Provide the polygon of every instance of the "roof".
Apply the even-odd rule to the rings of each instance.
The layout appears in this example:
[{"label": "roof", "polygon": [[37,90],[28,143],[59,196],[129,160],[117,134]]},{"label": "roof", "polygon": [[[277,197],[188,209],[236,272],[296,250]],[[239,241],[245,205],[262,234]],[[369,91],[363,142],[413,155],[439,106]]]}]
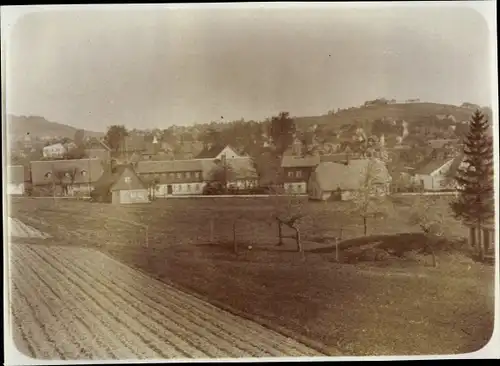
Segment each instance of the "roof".
[{"label": "roof", "polygon": [[[105,172],[95,184],[95,189],[99,191],[107,192],[109,191],[124,190],[143,189],[147,188],[144,182],[137,175],[134,169],[131,165],[127,164],[117,165],[112,173],[110,169]],[[130,172],[131,179],[130,183],[126,183],[124,179],[121,179],[125,172]]]},{"label": "roof", "polygon": [[320,162],[320,156],[315,155],[311,156],[307,156],[303,157],[299,156],[290,156],[284,155],[282,159],[281,165],[283,168],[304,167],[313,167],[317,166]]},{"label": "roof", "polygon": [[91,183],[95,182],[100,178],[104,171],[102,161],[101,159],[73,159],[69,160],[35,161],[30,162],[32,181],[33,185],[40,185],[51,184],[54,180],[50,177],[46,177],[47,173],[54,173],[54,171],[62,171],[75,169],[74,183]]},{"label": "roof", "polygon": [[236,151],[235,149],[228,145],[220,144],[215,144],[214,146],[202,148],[204,149],[194,158],[197,159],[212,159],[217,157],[217,155],[221,153],[224,148],[229,147],[232,149]]},{"label": "roof", "polygon": [[104,139],[99,139],[95,137],[92,137],[87,140],[84,145],[86,149],[104,149],[108,151],[111,151],[111,148],[102,140]]},{"label": "roof", "polygon": [[376,183],[389,183],[392,179],[385,165],[381,160],[375,159],[361,159],[350,161],[349,165],[333,162],[324,162],[319,164],[315,170],[313,176],[320,188],[325,191],[332,191],[339,188],[342,190],[355,190],[360,189],[366,176],[368,170],[372,163],[374,177]]},{"label": "roof", "polygon": [[9,166],[8,169],[7,178],[9,183],[20,184],[25,182],[25,167],[22,165],[17,165],[15,166]]},{"label": "roof", "polygon": [[426,159],[420,164],[415,168],[415,174],[425,175],[429,175],[451,161],[451,165],[450,169],[455,169],[453,170],[457,170],[464,157],[463,152],[454,157],[446,157],[444,156],[437,159],[431,157]]},{"label": "roof", "polygon": [[[347,160],[347,156],[345,153],[341,153],[339,154],[333,154],[321,155],[320,158],[320,162],[346,162]],[[351,156],[350,160],[354,159]]]},{"label": "roof", "polygon": [[46,149],[57,148],[55,147],[64,149],[65,148],[64,144],[60,143],[53,143],[55,144],[51,144],[43,147],[44,151]]},{"label": "roof", "polygon": [[88,156],[92,158],[98,158],[102,160],[108,160],[110,157],[110,151],[104,148],[89,148],[84,150],[87,155]]},{"label": "roof", "polygon": [[152,161],[139,161],[136,168],[138,174],[147,173],[183,172],[194,171],[204,171],[208,167],[212,167],[213,162],[209,161],[197,160],[189,159],[191,160],[174,160]]}]

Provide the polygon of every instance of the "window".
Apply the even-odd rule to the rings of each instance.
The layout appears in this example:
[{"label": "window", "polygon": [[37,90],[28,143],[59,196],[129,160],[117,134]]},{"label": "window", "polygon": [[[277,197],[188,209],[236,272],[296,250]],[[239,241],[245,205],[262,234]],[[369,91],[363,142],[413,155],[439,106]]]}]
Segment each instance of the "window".
[{"label": "window", "polygon": [[172,179],[174,179],[175,175],[174,173],[169,173],[169,177]]},{"label": "window", "polygon": [[70,177],[70,173],[68,172],[67,171],[64,175],[64,176],[69,178]]},{"label": "window", "polygon": [[296,171],[296,176],[295,174],[296,178],[301,178],[302,174],[302,172],[300,171]]},{"label": "window", "polygon": [[288,177],[291,178],[293,178],[294,174],[293,171],[289,171],[288,173]]},{"label": "window", "polygon": [[200,178],[200,172],[196,172],[194,173],[196,178]]},{"label": "window", "polygon": [[131,178],[129,177],[125,177],[124,179],[125,183],[129,184],[130,182],[131,184]]},{"label": "window", "polygon": [[189,183],[187,186],[187,191],[191,192],[189,191],[191,191],[191,186]]},{"label": "window", "polygon": [[181,192],[182,190],[182,185],[178,185],[178,191]]},{"label": "window", "polygon": [[52,177],[52,173],[51,172],[47,172],[45,175],[46,178],[51,178]]},{"label": "window", "polygon": [[182,176],[181,173],[177,173],[176,176],[178,179],[181,179]]},{"label": "window", "polygon": [[84,170],[82,170],[81,173],[82,176],[86,176],[87,174],[88,173]]},{"label": "window", "polygon": [[200,184],[196,184],[195,187],[196,191],[199,191],[200,189]]},{"label": "window", "polygon": [[191,177],[191,173],[190,172],[186,172],[185,175],[186,178],[190,178]]}]

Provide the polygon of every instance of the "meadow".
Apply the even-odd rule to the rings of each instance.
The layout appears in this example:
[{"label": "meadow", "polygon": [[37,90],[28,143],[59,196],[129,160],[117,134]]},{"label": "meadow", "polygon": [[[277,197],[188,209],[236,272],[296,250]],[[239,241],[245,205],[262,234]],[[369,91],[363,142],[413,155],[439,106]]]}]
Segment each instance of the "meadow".
[{"label": "meadow", "polygon": [[[294,202],[292,210],[303,213],[301,228],[305,254],[296,253],[293,241],[289,240],[283,246],[277,247],[278,236],[275,215],[287,211],[289,203],[265,198],[223,198],[211,197],[200,199],[160,199],[149,204],[130,206],[109,205],[78,201],[22,198],[12,200],[11,215],[53,236],[52,245],[93,245],[110,255],[153,276],[193,293],[217,305],[271,327],[333,355],[381,355],[466,353],[478,350],[488,342],[493,330],[493,268],[475,262],[459,252],[440,254],[438,268],[431,267],[427,261],[399,258],[381,263],[344,264],[333,261],[331,236],[342,236],[341,244],[364,236],[361,219],[347,214],[349,202],[328,203]],[[414,198],[394,198],[394,212],[385,219],[369,220],[368,238],[393,237],[397,234],[419,233],[419,228],[408,224]],[[450,217],[446,224],[449,234],[459,238],[467,235],[467,229]],[[237,253],[233,246],[233,223],[236,228]]]}]

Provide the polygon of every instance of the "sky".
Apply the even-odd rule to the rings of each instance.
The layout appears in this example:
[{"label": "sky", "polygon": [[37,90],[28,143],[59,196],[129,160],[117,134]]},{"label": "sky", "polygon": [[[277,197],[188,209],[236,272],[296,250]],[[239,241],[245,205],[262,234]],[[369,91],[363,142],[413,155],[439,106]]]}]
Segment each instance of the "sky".
[{"label": "sky", "polygon": [[367,100],[383,97],[401,100],[412,98],[441,103],[460,104],[465,101],[485,105],[492,105],[491,70],[491,31],[483,15],[469,8],[432,6],[354,8],[350,7],[302,6],[275,7],[265,6],[253,7],[134,8],[91,7],[65,10],[30,11],[10,25],[7,41],[7,110],[9,114],[42,116],[49,120],[95,131],[104,131],[110,124],[122,124],[129,128],[166,128],[171,125],[185,125],[225,120],[261,120],[287,110],[293,116],[310,116],[326,114],[328,110],[360,105]]}]

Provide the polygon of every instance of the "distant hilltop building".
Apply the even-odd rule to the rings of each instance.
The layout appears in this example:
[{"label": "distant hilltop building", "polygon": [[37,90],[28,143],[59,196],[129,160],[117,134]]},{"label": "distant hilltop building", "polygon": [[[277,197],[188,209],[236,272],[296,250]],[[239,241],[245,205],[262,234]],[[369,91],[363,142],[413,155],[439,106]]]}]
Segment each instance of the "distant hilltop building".
[{"label": "distant hilltop building", "polygon": [[475,110],[477,109],[481,109],[481,107],[479,105],[471,103],[465,102],[463,103],[462,103],[461,107],[464,108]]}]

